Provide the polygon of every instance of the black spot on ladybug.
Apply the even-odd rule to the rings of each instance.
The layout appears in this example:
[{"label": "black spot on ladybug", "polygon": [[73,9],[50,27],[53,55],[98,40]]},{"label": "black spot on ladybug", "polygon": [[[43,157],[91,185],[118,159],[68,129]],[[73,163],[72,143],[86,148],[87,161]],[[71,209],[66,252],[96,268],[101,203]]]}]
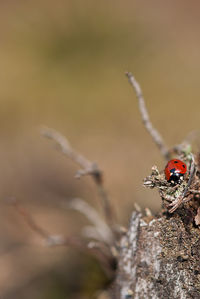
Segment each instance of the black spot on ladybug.
[{"label": "black spot on ladybug", "polygon": [[183,168],[185,168],[185,165],[182,165]]},{"label": "black spot on ladybug", "polygon": [[175,160],[174,163],[178,163],[179,162]]}]

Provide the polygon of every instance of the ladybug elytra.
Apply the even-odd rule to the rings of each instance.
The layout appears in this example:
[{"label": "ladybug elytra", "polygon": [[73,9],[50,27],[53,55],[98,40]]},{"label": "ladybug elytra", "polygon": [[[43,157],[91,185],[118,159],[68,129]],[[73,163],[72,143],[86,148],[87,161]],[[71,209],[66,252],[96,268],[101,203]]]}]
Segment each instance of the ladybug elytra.
[{"label": "ladybug elytra", "polygon": [[165,176],[167,181],[170,182],[175,185],[176,184],[180,184],[183,179],[183,177],[187,170],[187,168],[186,164],[182,161],[177,159],[173,159],[168,162],[165,168]]}]

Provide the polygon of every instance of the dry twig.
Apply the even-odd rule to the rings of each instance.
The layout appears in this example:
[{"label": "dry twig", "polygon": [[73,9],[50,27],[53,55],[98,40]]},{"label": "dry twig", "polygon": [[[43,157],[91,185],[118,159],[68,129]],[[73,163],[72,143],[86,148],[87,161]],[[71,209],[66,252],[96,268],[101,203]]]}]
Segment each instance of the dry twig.
[{"label": "dry twig", "polygon": [[67,156],[71,159],[82,168],[77,172],[75,177],[78,178],[85,175],[91,175],[93,178],[96,184],[103,208],[103,210],[105,214],[105,218],[107,222],[111,227],[114,232],[116,229],[114,221],[113,208],[112,210],[111,206],[107,193],[104,188],[103,183],[103,175],[97,164],[92,162],[88,160],[82,155],[73,149],[68,141],[65,137],[55,130],[54,129],[46,128],[42,128],[41,132],[43,136],[53,140],[58,145],[62,153]]},{"label": "dry twig", "polygon": [[200,194],[200,190],[190,189],[189,188],[189,192],[193,194]]},{"label": "dry twig", "polygon": [[198,208],[197,211],[197,213],[195,217],[195,223],[196,225],[200,225],[200,208]]},{"label": "dry twig", "polygon": [[80,212],[81,213],[94,225],[90,226],[86,226],[84,229],[85,234],[86,232],[86,236],[92,237],[94,239],[102,242],[102,241],[109,245],[113,244],[114,240],[112,232],[110,228],[101,218],[98,212],[91,206],[83,200],[79,198],[75,198],[70,202],[69,206],[73,209]]},{"label": "dry twig", "polygon": [[29,211],[18,201],[14,198],[10,198],[9,203],[14,207],[16,212],[23,218],[28,227],[43,239],[48,247],[62,246],[71,247],[78,249],[83,252],[91,254],[96,257],[104,269],[105,273],[110,277],[114,276],[113,275],[113,267],[112,263],[114,262],[115,258],[112,253],[110,248],[100,242],[86,242],[86,240],[79,237],[73,236],[67,236],[67,237],[60,235],[52,235],[49,233],[38,224],[36,222],[32,217]]},{"label": "dry twig", "polygon": [[159,133],[153,126],[150,120],[148,112],[146,106],[145,102],[140,85],[139,84],[135,79],[131,72],[126,72],[126,76],[127,76],[130,83],[133,88],[134,89],[138,100],[139,108],[144,125],[147,130],[158,147],[165,159],[168,160],[170,156],[169,151],[165,144],[164,143],[163,139]]}]

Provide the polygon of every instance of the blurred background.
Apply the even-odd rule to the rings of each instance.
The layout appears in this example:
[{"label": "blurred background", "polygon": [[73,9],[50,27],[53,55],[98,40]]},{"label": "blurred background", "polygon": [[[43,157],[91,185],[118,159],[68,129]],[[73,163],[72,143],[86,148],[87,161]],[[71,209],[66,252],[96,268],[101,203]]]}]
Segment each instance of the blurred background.
[{"label": "blurred background", "polygon": [[132,71],[142,87],[150,115],[155,127],[159,129],[169,147],[181,142],[189,132],[200,127],[199,115],[200,107],[200,36],[199,1],[175,1],[105,1],[80,0],[54,1],[46,0],[26,1],[0,1],[0,159],[0,270],[0,299],[18,299],[96,298],[97,291],[105,287],[107,282],[101,268],[95,260],[68,248],[46,248],[41,238],[29,229],[24,221],[5,200],[14,195],[31,213],[36,222],[53,234],[80,234],[82,226],[87,223],[84,218],[66,208],[68,201],[75,197],[80,197],[91,203],[95,208],[100,209],[95,187],[89,177],[77,181],[73,178],[78,167],[69,160],[53,149],[52,144],[40,137],[40,126],[44,125],[54,128],[67,136],[73,146],[91,160],[98,162],[105,175],[105,185],[117,214],[119,222],[127,226],[135,201],[143,207],[148,207],[154,212],[159,210],[161,204],[157,192],[143,188],[142,183],[144,177],[150,174],[152,165],[156,165],[162,170],[165,165],[161,156],[142,124],[135,95],[124,75],[125,70]]}]

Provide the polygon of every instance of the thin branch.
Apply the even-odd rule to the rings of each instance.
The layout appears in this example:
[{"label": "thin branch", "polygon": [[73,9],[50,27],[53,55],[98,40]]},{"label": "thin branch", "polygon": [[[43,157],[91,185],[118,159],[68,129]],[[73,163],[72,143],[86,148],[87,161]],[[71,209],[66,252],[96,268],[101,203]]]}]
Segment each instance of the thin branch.
[{"label": "thin branch", "polygon": [[67,156],[82,168],[76,173],[76,178],[79,178],[84,175],[91,175],[93,178],[96,184],[99,195],[100,196],[106,221],[111,227],[114,231],[116,229],[115,227],[113,211],[107,193],[104,188],[103,183],[103,174],[96,163],[94,163],[88,160],[82,155],[73,149],[67,139],[62,135],[60,133],[53,129],[47,128],[42,128],[41,132],[43,136],[52,140],[59,146],[59,148],[63,154]]},{"label": "thin branch", "polygon": [[196,225],[200,225],[200,208],[198,208],[197,211],[197,213],[195,217],[195,223]]},{"label": "thin branch", "polygon": [[[110,228],[101,218],[95,209],[83,200],[78,198],[74,198],[69,204],[69,207],[81,213],[93,224],[92,229],[93,227],[92,234],[95,232],[95,239],[105,242],[107,244],[112,244],[114,240],[112,232]],[[91,233],[91,225],[89,228],[89,232]],[[88,226],[87,229],[88,231]]]},{"label": "thin branch", "polygon": [[190,189],[188,191],[194,194],[200,194],[200,190]]},{"label": "thin branch", "polygon": [[150,209],[149,208],[145,208],[145,212],[146,216],[151,217],[152,215],[152,213]]},{"label": "thin branch", "polygon": [[10,200],[9,198],[9,203],[13,206],[19,215],[22,216],[22,217],[30,229],[36,233],[41,237],[46,240],[47,240],[51,237],[49,233],[38,225],[34,220],[28,210],[25,209],[15,198],[11,198]]},{"label": "thin branch", "polygon": [[199,138],[200,134],[200,130],[194,130],[190,132],[189,133],[185,138],[183,141],[183,143],[190,144],[190,146],[195,139]]},{"label": "thin branch", "polygon": [[129,82],[133,88],[136,94],[138,100],[139,108],[143,122],[145,127],[149,133],[164,157],[167,161],[170,157],[169,151],[168,149],[164,143],[163,139],[159,133],[153,126],[150,120],[148,112],[146,106],[145,102],[140,85],[139,84],[135,79],[131,72],[126,72],[126,76],[128,77]]},{"label": "thin branch", "polygon": [[191,162],[190,166],[189,173],[190,174],[188,183],[184,191],[183,196],[185,196],[189,189],[189,187],[190,187],[195,174],[196,169],[195,164],[194,157],[192,153],[191,156]]},{"label": "thin branch", "polygon": [[71,236],[65,237],[61,235],[53,235],[49,234],[46,230],[39,226],[36,222],[32,217],[29,211],[22,206],[15,198],[10,198],[9,203],[14,207],[16,212],[23,218],[28,227],[38,235],[44,239],[46,245],[50,247],[61,246],[73,247],[87,253],[91,254],[96,257],[98,261],[99,261],[108,277],[113,277],[114,271],[112,263],[114,262],[115,258],[112,254],[111,250],[109,251],[107,247],[102,243],[92,243],[97,245],[95,246],[91,246],[91,242],[87,243],[84,239],[75,236]]},{"label": "thin branch", "polygon": [[139,212],[143,211],[142,210],[142,209],[138,203],[136,202],[134,202],[134,206],[136,211]]},{"label": "thin branch", "polygon": [[79,153],[74,150],[71,146],[68,140],[62,135],[58,132],[56,130],[44,127],[41,130],[41,132],[42,136],[43,136],[56,142],[56,143],[59,147],[60,151],[65,155],[67,155],[67,156],[81,167],[82,168],[80,169],[85,171],[84,174],[80,174],[80,176],[83,175],[90,174],[94,175],[93,172],[93,163],[92,163]]}]

